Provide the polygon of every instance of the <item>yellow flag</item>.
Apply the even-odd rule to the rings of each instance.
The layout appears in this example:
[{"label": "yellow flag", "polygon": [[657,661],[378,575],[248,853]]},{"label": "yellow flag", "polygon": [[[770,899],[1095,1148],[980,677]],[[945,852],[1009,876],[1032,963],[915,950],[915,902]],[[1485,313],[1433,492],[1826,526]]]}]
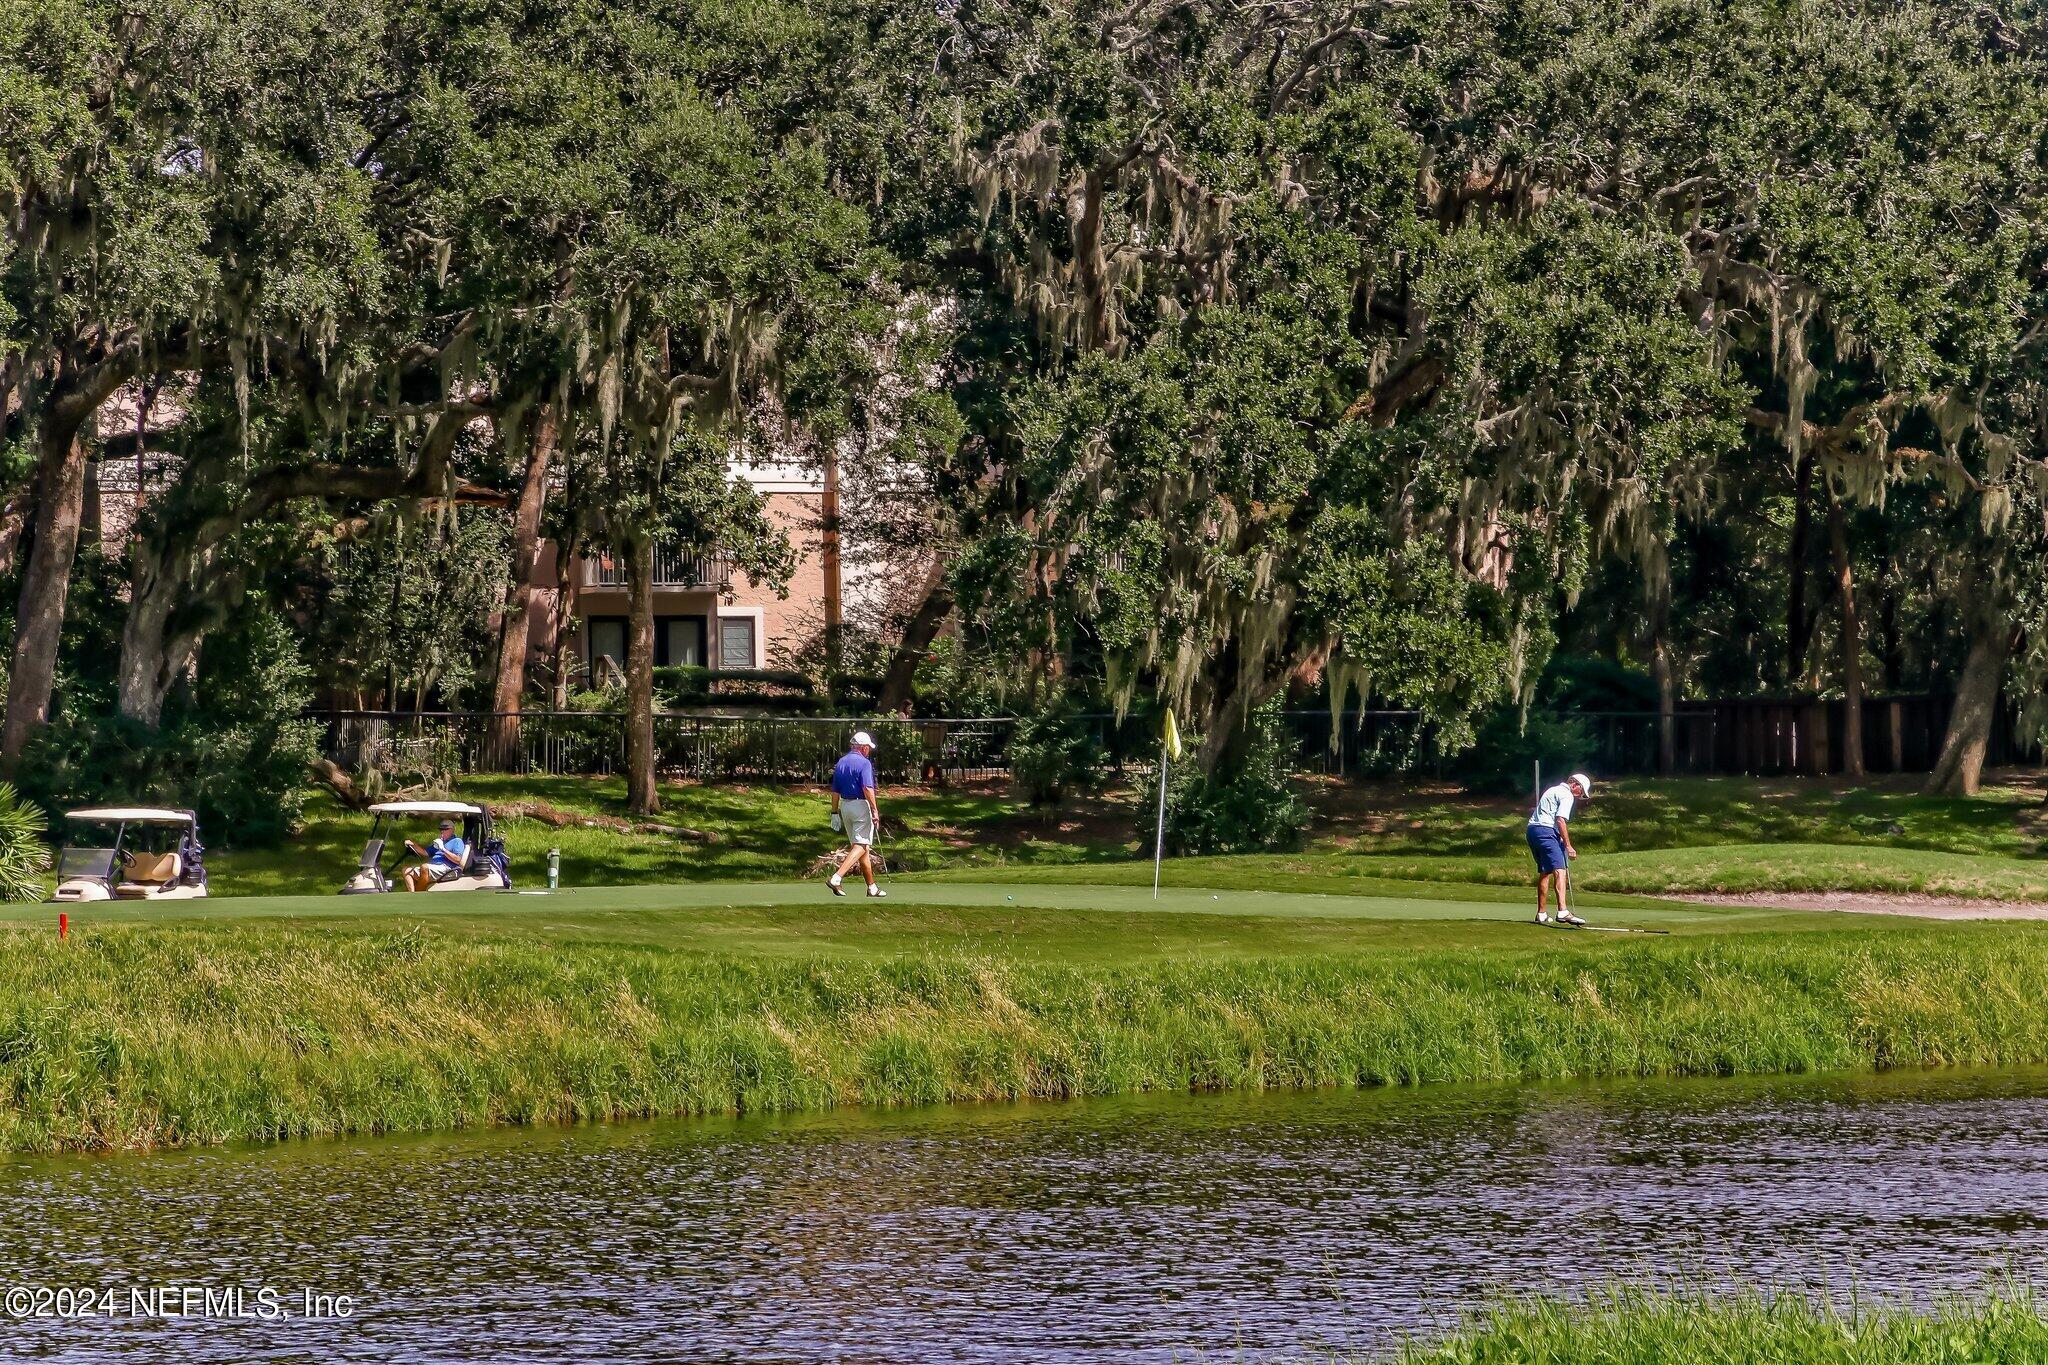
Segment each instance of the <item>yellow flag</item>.
[{"label": "yellow flag", "polygon": [[1182,744],[1173,711],[1169,707],[1165,713],[1163,737],[1165,751],[1169,759],[1178,762],[1182,754]]}]

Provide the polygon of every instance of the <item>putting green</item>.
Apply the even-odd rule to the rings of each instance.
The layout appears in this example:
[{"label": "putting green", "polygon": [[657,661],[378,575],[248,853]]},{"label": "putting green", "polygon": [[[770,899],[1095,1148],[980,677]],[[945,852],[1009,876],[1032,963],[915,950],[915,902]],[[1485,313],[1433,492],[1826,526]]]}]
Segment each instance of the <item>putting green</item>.
[{"label": "putting green", "polygon": [[[892,881],[886,901],[873,902],[856,887],[843,899],[832,898],[818,881],[799,882],[705,883],[467,893],[245,897],[197,900],[0,906],[0,922],[46,924],[63,908],[79,927],[100,923],[204,921],[283,918],[327,920],[550,917],[796,906],[828,911],[832,906],[1066,911],[1381,921],[1527,921],[1531,912],[1526,900],[1425,898],[1378,894],[1340,894],[1168,887],[1155,900],[1149,888],[1111,885]],[[1636,904],[1597,910],[1602,923],[1647,927],[1714,922],[1782,912]]]}]

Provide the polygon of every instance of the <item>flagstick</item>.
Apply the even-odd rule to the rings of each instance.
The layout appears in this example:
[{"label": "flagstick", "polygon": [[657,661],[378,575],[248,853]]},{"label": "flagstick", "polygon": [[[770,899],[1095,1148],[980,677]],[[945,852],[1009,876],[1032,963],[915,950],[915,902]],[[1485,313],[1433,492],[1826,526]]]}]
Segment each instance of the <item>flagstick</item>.
[{"label": "flagstick", "polygon": [[1155,846],[1155,874],[1152,899],[1159,899],[1161,872],[1163,857],[1163,832],[1168,772],[1168,761],[1166,745],[1162,743],[1161,765],[1159,777],[1159,799],[1157,832]]}]

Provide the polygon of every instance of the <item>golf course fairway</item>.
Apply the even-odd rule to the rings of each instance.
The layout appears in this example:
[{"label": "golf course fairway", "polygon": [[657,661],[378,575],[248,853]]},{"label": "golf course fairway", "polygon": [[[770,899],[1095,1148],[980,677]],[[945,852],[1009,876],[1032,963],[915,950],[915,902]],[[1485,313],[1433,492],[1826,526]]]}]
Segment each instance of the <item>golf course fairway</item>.
[{"label": "golf course fairway", "polygon": [[70,908],[70,935],[58,938],[55,906],[10,906],[1,922],[0,1148],[93,1150],[659,1115],[1090,1095],[1138,1091],[1783,1072],[2048,1061],[2048,927],[1702,907],[1588,895],[1580,906],[1596,922],[1663,933],[1595,933],[1539,928],[1508,888],[1351,881],[1347,896],[1275,880],[1272,891],[1149,887],[896,879],[888,899],[831,898],[818,883],[720,883],[515,894],[275,897]]}]

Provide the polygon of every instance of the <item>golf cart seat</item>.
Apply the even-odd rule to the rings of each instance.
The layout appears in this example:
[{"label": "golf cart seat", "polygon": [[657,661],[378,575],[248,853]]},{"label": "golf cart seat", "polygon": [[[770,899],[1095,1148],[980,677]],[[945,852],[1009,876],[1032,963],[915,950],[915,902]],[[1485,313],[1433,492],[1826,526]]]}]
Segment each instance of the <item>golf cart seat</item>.
[{"label": "golf cart seat", "polygon": [[160,854],[140,853],[132,855],[123,869],[123,878],[115,889],[116,896],[142,896],[178,881],[183,871],[182,861],[176,852],[169,852]]}]

